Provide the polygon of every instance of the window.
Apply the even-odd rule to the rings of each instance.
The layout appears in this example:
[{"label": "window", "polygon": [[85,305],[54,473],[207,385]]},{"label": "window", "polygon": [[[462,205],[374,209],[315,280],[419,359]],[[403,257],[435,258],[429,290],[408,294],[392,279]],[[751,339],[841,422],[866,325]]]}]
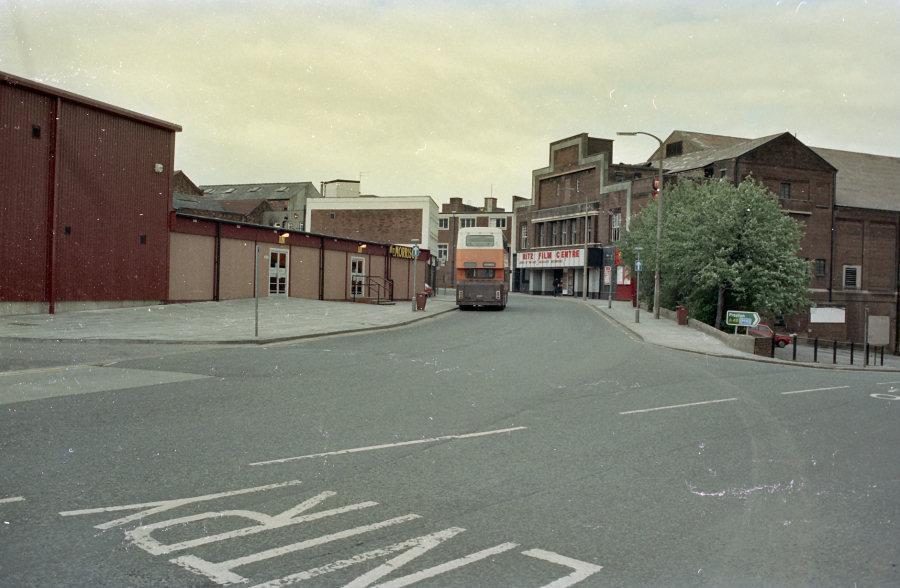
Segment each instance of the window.
[{"label": "window", "polygon": [[557,227],[558,223],[554,222],[549,224],[551,224],[551,236],[550,245],[558,245],[558,231]]},{"label": "window", "polygon": [[492,268],[484,269],[474,269],[466,269],[466,277],[470,279],[493,279],[496,271]]},{"label": "window", "polygon": [[666,144],[666,157],[671,157],[681,155],[683,152],[683,142],[681,141]]},{"label": "window", "polygon": [[494,235],[476,234],[468,234],[465,243],[467,247],[494,247],[495,243]]},{"label": "window", "polygon": [[439,243],[437,249],[437,258],[440,260],[448,260],[448,243]]},{"label": "window", "polygon": [[857,265],[845,265],[843,268],[843,283],[844,289],[859,289],[861,280],[861,267]]},{"label": "window", "polygon": [[779,195],[781,199],[787,199],[791,197],[791,184],[788,182],[783,182],[780,184]]},{"label": "window", "polygon": [[575,244],[575,243],[579,242],[578,239],[579,231],[578,229],[580,222],[577,218],[572,221],[571,231],[572,231],[571,243]]},{"label": "window", "polygon": [[473,217],[462,217],[460,220],[460,227],[465,228],[476,227],[476,219]]},{"label": "window", "polygon": [[506,223],[507,219],[505,218],[498,218],[494,219],[494,226],[497,228],[506,228]]},{"label": "window", "polygon": [[826,263],[824,259],[815,259],[814,262],[814,275],[818,277],[825,276],[825,263]]},{"label": "window", "polygon": [[525,223],[521,223],[520,228],[520,240],[519,249],[527,249],[527,222]]},{"label": "window", "polygon": [[329,213],[330,220],[331,219],[335,219],[335,214],[336,213],[333,212]]},{"label": "window", "polygon": [[611,217],[611,227],[610,238],[611,242],[617,242],[620,237],[621,217],[621,213],[617,208],[613,213]]},{"label": "window", "polygon": [[545,228],[543,223],[538,225],[538,239],[537,246],[541,247],[545,245]]},{"label": "window", "polygon": [[720,169],[719,172],[720,174],[720,178],[727,178],[727,169]]},{"label": "window", "polygon": [[441,229],[449,229],[449,218],[439,218],[438,221],[438,228]]},{"label": "window", "polygon": [[566,220],[561,222],[561,244],[566,246],[569,242],[568,240],[569,238],[569,229],[570,221]]},{"label": "window", "polygon": [[592,220],[588,220],[587,231],[587,242],[589,243],[593,242],[593,224]]}]

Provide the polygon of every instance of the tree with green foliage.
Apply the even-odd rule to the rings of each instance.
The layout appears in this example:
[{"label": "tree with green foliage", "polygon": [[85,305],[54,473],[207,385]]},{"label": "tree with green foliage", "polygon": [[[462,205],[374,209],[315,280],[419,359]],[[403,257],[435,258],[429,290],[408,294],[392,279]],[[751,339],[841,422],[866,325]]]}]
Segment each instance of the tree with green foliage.
[{"label": "tree with green foliage", "polygon": [[[663,213],[663,235],[660,259],[661,288],[660,305],[671,308],[675,304],[684,304],[692,316],[721,328],[726,306],[758,312],[766,316],[787,315],[798,311],[808,304],[809,263],[799,256],[803,227],[783,212],[776,197],[762,185],[749,179],[737,185],[722,180],[704,181],[683,178],[671,186],[666,186]],[[620,244],[624,261],[632,268],[636,257],[635,246],[642,246],[641,256],[644,268],[641,277],[642,298],[652,301],[656,246],[657,202],[653,200],[632,220],[630,230]]]}]

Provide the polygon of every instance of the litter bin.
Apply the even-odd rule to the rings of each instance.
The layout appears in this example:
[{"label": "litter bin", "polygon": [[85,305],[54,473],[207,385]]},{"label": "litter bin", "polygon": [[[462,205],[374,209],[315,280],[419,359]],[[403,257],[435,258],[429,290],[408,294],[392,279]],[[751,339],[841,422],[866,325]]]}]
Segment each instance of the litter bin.
[{"label": "litter bin", "polygon": [[676,305],[676,316],[678,325],[686,326],[688,323],[688,313],[687,308],[681,305]]},{"label": "litter bin", "polygon": [[424,292],[417,292],[416,295],[416,310],[425,310],[427,298],[427,294]]}]

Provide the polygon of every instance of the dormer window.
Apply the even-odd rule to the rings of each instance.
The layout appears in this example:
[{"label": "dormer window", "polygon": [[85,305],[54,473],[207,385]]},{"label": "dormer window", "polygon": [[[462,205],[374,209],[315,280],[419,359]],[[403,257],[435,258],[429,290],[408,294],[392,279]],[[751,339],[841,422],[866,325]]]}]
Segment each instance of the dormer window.
[{"label": "dormer window", "polygon": [[683,154],[683,144],[682,140],[677,142],[669,143],[666,144],[666,157],[671,157],[678,156]]}]

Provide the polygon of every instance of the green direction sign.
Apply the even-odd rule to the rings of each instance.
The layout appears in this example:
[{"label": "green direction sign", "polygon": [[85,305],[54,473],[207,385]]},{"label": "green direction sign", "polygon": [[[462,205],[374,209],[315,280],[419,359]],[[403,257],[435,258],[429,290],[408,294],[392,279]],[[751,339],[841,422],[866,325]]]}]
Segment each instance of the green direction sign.
[{"label": "green direction sign", "polygon": [[758,325],[760,321],[760,316],[757,312],[728,310],[726,314],[726,325],[737,327],[754,327]]}]

